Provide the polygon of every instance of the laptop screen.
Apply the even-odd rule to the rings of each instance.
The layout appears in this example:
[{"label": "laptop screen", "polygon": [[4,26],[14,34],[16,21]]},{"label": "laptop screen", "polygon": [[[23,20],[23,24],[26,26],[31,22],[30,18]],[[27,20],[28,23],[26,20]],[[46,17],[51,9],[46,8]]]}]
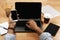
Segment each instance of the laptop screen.
[{"label": "laptop screen", "polygon": [[18,15],[19,13],[19,18],[22,19],[40,19],[41,13],[41,3],[39,2],[16,2],[15,5],[15,10],[16,8]]}]

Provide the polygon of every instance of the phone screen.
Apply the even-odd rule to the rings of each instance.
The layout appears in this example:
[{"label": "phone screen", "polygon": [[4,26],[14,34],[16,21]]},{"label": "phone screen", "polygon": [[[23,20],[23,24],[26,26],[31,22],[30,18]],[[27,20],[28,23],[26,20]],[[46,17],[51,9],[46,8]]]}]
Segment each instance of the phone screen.
[{"label": "phone screen", "polygon": [[11,11],[12,16],[11,14],[11,16],[13,20],[17,20],[17,14],[16,10],[15,10]]}]

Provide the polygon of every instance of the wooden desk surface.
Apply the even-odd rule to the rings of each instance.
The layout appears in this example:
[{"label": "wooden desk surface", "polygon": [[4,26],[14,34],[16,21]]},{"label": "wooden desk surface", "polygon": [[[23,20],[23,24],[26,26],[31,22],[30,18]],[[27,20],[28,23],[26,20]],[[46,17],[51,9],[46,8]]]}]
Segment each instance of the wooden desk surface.
[{"label": "wooden desk surface", "polygon": [[[16,40],[39,40],[39,35],[36,33],[16,33]],[[0,40],[4,40],[4,36],[1,36],[0,34]]]},{"label": "wooden desk surface", "polygon": [[34,33],[16,33],[16,40],[39,40],[39,38],[38,34]]}]

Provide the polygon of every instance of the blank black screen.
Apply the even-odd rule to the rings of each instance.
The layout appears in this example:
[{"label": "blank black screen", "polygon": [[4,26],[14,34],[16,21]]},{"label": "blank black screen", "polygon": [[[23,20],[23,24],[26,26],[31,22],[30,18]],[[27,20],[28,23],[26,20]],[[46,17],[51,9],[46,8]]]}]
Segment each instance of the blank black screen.
[{"label": "blank black screen", "polygon": [[11,13],[12,15],[11,16],[13,20],[17,20],[17,15],[16,10],[12,10]]},{"label": "blank black screen", "polygon": [[39,18],[40,20],[41,12],[41,3],[39,2],[16,2],[15,4],[15,8],[17,11],[18,14],[19,12],[19,18],[22,19],[38,19]]}]

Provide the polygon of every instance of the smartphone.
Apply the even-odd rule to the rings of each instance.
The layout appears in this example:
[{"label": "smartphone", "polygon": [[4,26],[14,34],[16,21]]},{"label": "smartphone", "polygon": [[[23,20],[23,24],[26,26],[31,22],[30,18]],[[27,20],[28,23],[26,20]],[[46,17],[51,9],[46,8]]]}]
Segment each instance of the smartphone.
[{"label": "smartphone", "polygon": [[11,16],[13,20],[13,21],[17,21],[17,11],[16,10],[12,10],[11,13],[12,15]]},{"label": "smartphone", "polygon": [[57,33],[59,29],[59,26],[55,24],[51,23],[50,23],[46,29],[45,28],[44,32],[48,32],[53,36],[55,36]]}]

